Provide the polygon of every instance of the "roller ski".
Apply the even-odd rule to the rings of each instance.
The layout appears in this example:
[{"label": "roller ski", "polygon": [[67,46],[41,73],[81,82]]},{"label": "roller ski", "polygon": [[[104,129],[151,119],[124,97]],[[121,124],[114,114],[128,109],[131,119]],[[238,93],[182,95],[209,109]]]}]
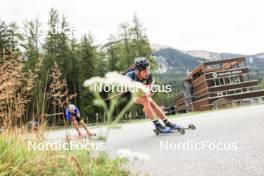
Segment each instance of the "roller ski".
[{"label": "roller ski", "polygon": [[167,121],[166,123],[165,121],[165,125],[171,129],[173,130],[186,129],[184,130],[189,129],[195,130],[196,128],[196,126],[192,124],[189,124],[188,127],[185,127],[181,125],[171,122]]},{"label": "roller ski", "polygon": [[[188,127],[185,127],[181,125],[178,125],[178,124],[167,121],[166,123],[165,121],[165,125],[167,125],[162,127],[164,128],[158,127],[156,125],[156,129],[153,130],[156,135],[163,134],[176,133],[185,134],[185,130],[192,129],[190,130],[194,130],[196,129],[195,125],[191,124],[188,125]],[[168,128],[170,129],[167,129]]]},{"label": "roller ski", "polygon": [[166,134],[173,133],[173,129],[172,131],[169,127],[167,127],[158,122],[156,124],[155,122],[155,127],[157,127],[153,130],[157,135],[160,134]]}]

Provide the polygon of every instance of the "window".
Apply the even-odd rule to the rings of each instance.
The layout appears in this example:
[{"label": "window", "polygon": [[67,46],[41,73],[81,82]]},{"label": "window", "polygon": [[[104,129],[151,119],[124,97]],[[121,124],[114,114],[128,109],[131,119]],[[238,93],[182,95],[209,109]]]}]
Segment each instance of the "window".
[{"label": "window", "polygon": [[224,79],[222,78],[219,79],[220,85],[224,85]]},{"label": "window", "polygon": [[225,80],[225,84],[228,85],[230,84],[230,79],[228,78],[224,78]]},{"label": "window", "polygon": [[243,75],[239,75],[240,81],[240,82],[244,82]]},{"label": "window", "polygon": [[241,93],[243,91],[241,89],[237,89],[236,92],[237,93]]},{"label": "window", "polygon": [[235,79],[235,83],[240,83],[240,77],[239,76],[235,76],[234,79]]},{"label": "window", "polygon": [[223,93],[221,92],[217,92],[217,96],[223,96]]},{"label": "window", "polygon": [[214,82],[215,80],[215,86],[219,86],[220,84],[220,83],[219,79],[215,79]]},{"label": "window", "polygon": [[229,96],[230,95],[235,94],[235,91],[228,91]]},{"label": "window", "polygon": [[208,80],[207,83],[209,87],[215,86],[215,84],[214,80]]},{"label": "window", "polygon": [[233,77],[229,77],[230,81],[230,84],[234,84],[235,82],[235,78]]}]

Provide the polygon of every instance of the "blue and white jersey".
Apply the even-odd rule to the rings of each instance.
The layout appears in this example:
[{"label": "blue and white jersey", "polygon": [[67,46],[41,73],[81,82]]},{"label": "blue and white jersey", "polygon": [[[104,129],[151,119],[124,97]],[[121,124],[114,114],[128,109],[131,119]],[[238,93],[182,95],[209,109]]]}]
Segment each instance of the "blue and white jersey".
[{"label": "blue and white jersey", "polygon": [[80,114],[79,110],[75,105],[74,113],[71,113],[68,107],[66,109],[66,120],[70,121],[72,116],[78,117]]},{"label": "blue and white jersey", "polygon": [[139,79],[135,70],[129,72],[125,75],[131,78],[132,80],[140,82],[144,84],[145,85],[150,85],[154,84],[155,80],[154,82],[154,78],[151,73],[150,75],[149,73],[149,77],[147,79],[139,80]]}]

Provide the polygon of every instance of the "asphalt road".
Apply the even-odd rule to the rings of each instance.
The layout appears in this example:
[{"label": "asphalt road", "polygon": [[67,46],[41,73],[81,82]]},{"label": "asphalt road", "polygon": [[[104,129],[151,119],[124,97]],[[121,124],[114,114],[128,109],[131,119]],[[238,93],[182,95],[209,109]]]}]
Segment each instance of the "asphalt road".
[{"label": "asphalt road", "polygon": [[[119,129],[114,129],[110,131],[108,138],[106,147],[109,154],[113,157],[126,155],[132,160],[127,167],[135,173],[147,174],[155,176],[219,176],[249,176],[264,175],[264,105],[253,106],[205,113],[180,118],[172,120],[186,126],[191,123],[196,125],[197,129],[194,131],[188,130],[185,135],[173,134],[160,136],[156,136],[153,132],[153,123],[147,122],[124,125]],[[59,131],[50,133],[48,136],[58,137],[59,135],[63,136],[65,132]],[[102,129],[94,129],[98,133],[103,133]]]}]

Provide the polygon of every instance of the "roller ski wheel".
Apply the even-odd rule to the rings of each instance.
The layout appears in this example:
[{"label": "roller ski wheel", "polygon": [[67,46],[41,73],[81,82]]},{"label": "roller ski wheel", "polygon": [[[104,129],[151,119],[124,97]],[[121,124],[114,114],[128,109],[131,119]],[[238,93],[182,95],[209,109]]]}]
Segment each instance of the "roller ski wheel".
[{"label": "roller ski wheel", "polygon": [[194,130],[196,129],[196,126],[192,124],[190,124],[189,123],[188,128]]}]

